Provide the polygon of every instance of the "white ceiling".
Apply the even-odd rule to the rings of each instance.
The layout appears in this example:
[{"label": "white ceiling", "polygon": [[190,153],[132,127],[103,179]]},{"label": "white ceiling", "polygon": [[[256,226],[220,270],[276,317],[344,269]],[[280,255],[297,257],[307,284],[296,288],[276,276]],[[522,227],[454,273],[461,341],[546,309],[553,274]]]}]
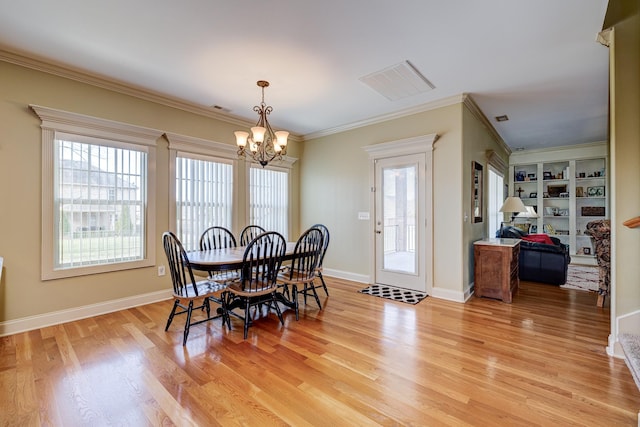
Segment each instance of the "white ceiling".
[{"label": "white ceiling", "polygon": [[[608,86],[608,49],[595,41],[597,33],[601,30],[607,6],[607,0],[327,0],[317,1],[287,0],[114,0],[99,2],[80,0],[0,0],[0,49],[20,53],[205,106],[219,105],[234,115],[256,121],[253,106],[261,102],[256,80],[265,79],[272,83],[265,93],[265,102],[275,108],[269,119],[273,127],[308,136],[374,118],[397,113],[465,93],[472,97],[510,147],[531,149],[606,140],[607,134]],[[361,82],[359,78],[406,60],[410,61],[434,85],[436,89],[392,102]],[[510,120],[498,124],[493,117],[506,114]]]}]

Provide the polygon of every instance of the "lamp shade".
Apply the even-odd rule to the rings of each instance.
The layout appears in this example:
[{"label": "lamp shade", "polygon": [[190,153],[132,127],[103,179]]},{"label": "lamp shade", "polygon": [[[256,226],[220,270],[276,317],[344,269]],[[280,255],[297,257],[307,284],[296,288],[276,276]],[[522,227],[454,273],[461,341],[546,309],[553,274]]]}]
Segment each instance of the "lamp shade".
[{"label": "lamp shade", "polygon": [[527,210],[527,212],[521,212],[516,215],[517,218],[538,218],[539,216],[532,206],[525,206]]},{"label": "lamp shade", "polygon": [[512,213],[521,212],[527,212],[527,208],[519,197],[507,197],[499,211],[502,212]]}]

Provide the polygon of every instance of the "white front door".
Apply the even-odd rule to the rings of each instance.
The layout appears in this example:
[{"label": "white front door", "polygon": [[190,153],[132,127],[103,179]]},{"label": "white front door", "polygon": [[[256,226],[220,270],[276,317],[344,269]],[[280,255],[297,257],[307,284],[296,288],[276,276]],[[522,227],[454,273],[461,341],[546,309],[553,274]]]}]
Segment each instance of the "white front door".
[{"label": "white front door", "polygon": [[394,157],[382,158],[375,161],[375,263],[375,283],[421,291],[427,291],[425,264],[425,176],[426,154],[412,154]]}]

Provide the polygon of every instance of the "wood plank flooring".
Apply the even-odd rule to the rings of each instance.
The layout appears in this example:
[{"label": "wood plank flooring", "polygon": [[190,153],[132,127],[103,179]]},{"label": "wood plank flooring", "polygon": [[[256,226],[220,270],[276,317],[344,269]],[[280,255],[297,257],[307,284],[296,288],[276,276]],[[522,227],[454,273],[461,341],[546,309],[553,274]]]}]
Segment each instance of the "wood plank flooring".
[{"label": "wood plank flooring", "polygon": [[321,298],[325,308],[321,312],[310,300],[297,323],[293,312],[285,312],[285,328],[280,325],[274,313],[255,322],[244,342],[241,322],[232,318],[232,332],[222,327],[219,319],[193,327],[186,347],[181,346],[183,318],[176,318],[168,333],[163,330],[172,302],[157,303],[6,337],[0,338],[0,426],[100,426],[104,425],[251,426],[291,425],[302,426],[382,425],[463,426],[636,426],[640,395],[623,360],[608,357],[605,352],[609,330],[609,310],[595,307],[596,294],[525,282],[511,305],[488,299],[472,298],[466,305],[429,298],[413,306],[355,292],[365,285],[329,278],[330,296]]}]

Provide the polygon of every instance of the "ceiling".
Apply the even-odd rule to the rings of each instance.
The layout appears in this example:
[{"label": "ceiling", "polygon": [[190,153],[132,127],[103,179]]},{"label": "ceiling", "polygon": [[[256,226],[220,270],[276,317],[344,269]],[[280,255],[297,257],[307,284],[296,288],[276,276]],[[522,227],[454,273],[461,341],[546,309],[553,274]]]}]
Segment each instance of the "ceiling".
[{"label": "ceiling", "polygon": [[[89,2],[85,0],[31,1],[0,0],[0,49],[21,54],[206,107],[218,106],[230,115],[256,121],[253,106],[260,102],[260,91],[255,82],[263,78],[272,84],[265,91],[265,102],[275,108],[269,119],[273,127],[309,137],[408,112],[466,93],[470,95],[511,149],[534,149],[606,140],[608,107],[608,49],[595,41],[607,9],[607,0],[397,0],[325,0],[321,1],[279,0],[152,0]],[[435,86],[433,90],[391,101],[364,84],[360,78],[407,60]],[[498,123],[494,116],[507,115],[510,120]]]}]

